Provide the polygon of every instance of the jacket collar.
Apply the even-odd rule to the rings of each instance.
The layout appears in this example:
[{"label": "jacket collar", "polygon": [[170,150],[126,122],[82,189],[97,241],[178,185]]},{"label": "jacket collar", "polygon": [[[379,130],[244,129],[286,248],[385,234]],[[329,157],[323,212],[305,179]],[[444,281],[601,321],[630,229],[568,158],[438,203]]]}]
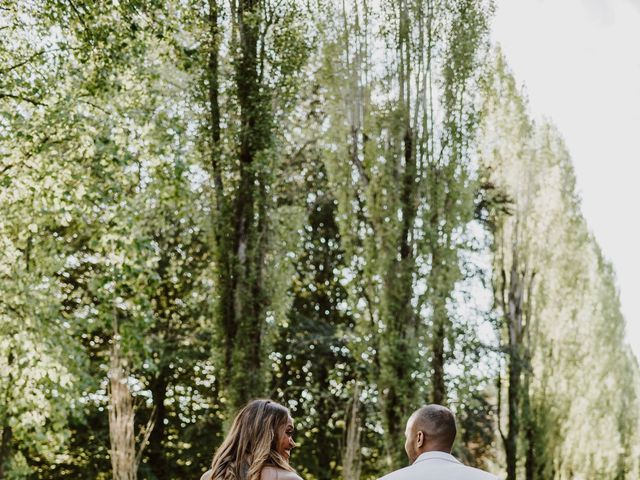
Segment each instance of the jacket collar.
[{"label": "jacket collar", "polygon": [[432,459],[437,459],[451,462],[459,464],[462,463],[453,456],[448,453],[440,451],[430,451],[421,454],[414,462],[413,465],[417,464],[417,463]]}]

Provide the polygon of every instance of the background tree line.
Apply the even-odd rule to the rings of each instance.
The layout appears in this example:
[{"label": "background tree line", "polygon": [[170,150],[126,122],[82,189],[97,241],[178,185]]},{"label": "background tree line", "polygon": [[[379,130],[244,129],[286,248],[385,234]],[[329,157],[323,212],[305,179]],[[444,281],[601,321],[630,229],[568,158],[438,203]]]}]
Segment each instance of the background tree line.
[{"label": "background tree line", "polygon": [[456,411],[460,429],[455,454],[467,463],[487,468],[509,479],[640,478],[639,364],[626,344],[614,273],[582,217],[570,156],[553,124],[534,120],[501,52],[489,44],[488,31],[493,7],[489,0],[376,0],[298,2],[289,0],[63,2],[55,0],[13,1],[0,1],[0,366],[0,478],[200,478],[235,411],[250,398],[268,396],[287,404],[296,420],[298,447],[292,461],[304,478],[375,478],[404,464],[404,423],[411,410],[426,402],[445,403]]}]

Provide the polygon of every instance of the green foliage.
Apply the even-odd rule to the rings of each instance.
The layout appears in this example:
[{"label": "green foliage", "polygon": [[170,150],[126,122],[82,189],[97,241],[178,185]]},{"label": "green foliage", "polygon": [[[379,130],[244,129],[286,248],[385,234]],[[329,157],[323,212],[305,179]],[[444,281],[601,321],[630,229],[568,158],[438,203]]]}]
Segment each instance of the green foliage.
[{"label": "green foliage", "polygon": [[640,369],[624,341],[624,326],[613,272],[582,217],[569,154],[553,125],[534,122],[502,55],[486,63],[491,2],[478,0],[317,2],[273,1],[91,2],[38,0],[0,2],[0,478],[110,478],[109,367],[113,344],[119,343],[135,409],[136,433],[153,419],[137,475],[146,479],[198,478],[207,468],[233,414],[248,398],[268,395],[290,407],[297,429],[293,465],[306,478],[376,478],[405,463],[403,425],[414,407],[433,401],[449,404],[458,416],[459,436],[454,452],[466,463],[528,479],[575,478],[639,478]]},{"label": "green foliage", "polygon": [[488,85],[483,126],[484,138],[480,149],[489,185],[503,191],[510,204],[508,210],[495,209],[493,225],[494,248],[494,289],[508,376],[503,387],[509,403],[498,420],[507,431],[502,437],[512,466],[507,476],[514,479],[522,473],[528,478],[553,478],[602,476],[612,478],[624,471],[633,479],[632,469],[617,452],[628,451],[627,442],[631,431],[637,432],[637,419],[627,418],[623,428],[619,422],[620,404],[637,401],[632,389],[626,391],[617,386],[621,378],[629,379],[637,373],[636,363],[629,358],[624,343],[624,325],[611,267],[604,259],[581,214],[570,157],[558,132],[548,123],[536,124],[529,119],[526,104],[505,64],[502,56],[498,51],[494,71]]}]

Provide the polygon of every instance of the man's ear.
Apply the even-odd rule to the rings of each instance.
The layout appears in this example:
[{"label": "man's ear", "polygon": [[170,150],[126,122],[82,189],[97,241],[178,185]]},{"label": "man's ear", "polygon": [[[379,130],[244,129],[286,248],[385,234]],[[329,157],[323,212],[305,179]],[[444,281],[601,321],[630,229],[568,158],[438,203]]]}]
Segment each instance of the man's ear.
[{"label": "man's ear", "polygon": [[417,446],[418,448],[422,447],[422,446],[424,442],[424,434],[422,431],[418,431],[417,436]]}]

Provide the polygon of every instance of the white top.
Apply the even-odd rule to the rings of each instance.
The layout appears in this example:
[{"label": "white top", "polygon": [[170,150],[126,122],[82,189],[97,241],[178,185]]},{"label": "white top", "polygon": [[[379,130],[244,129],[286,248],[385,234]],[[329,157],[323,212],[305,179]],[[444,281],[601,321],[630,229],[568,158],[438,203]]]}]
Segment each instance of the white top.
[{"label": "white top", "polygon": [[285,470],[275,467],[264,467],[261,472],[261,480],[301,480],[303,479],[294,472]]},{"label": "white top", "polygon": [[380,480],[424,480],[428,479],[443,480],[498,480],[498,477],[484,471],[463,464],[450,454],[438,451],[432,451],[421,454],[412,465],[395,471],[381,478]]},{"label": "white top", "polygon": [[[261,480],[303,480],[296,473],[274,467],[264,467],[261,472]],[[212,480],[212,470],[209,470],[202,475],[200,480]]]}]

